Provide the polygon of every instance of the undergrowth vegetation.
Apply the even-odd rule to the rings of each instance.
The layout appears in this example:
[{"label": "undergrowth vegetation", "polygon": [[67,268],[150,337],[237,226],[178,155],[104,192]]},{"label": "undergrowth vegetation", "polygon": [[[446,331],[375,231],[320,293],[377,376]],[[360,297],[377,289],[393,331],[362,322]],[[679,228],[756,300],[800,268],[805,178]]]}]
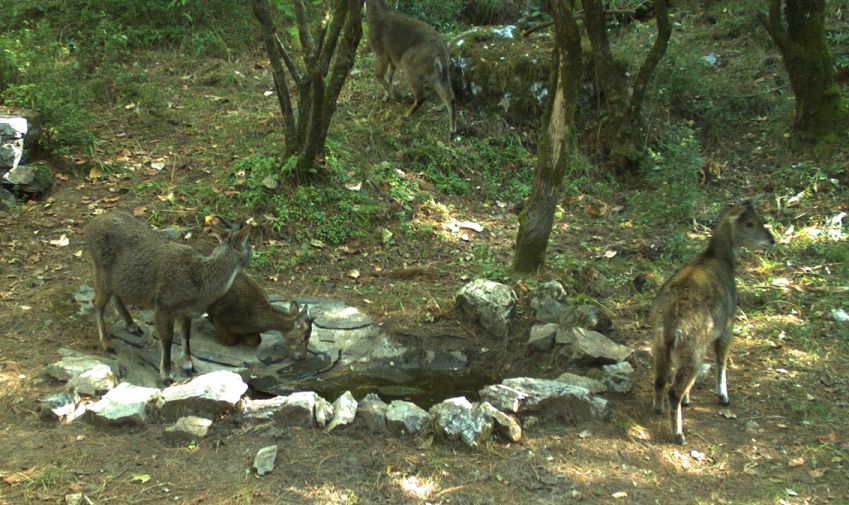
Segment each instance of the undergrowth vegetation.
[{"label": "undergrowth vegetation", "polygon": [[[22,1],[12,5],[0,31],[0,99],[7,104],[33,109],[43,115],[45,149],[54,156],[93,156],[100,136],[119,134],[109,122],[112,111],[131,111],[146,129],[164,131],[178,124],[223,153],[208,164],[208,178],[181,185],[178,173],[168,182],[139,181],[138,191],[153,193],[170,202],[190,202],[202,213],[234,217],[247,211],[270,238],[341,245],[354,241],[383,242],[384,231],[438,239],[438,234],[418,214],[431,201],[456,200],[507,207],[522,203],[529,191],[535,161],[535,132],[492,127],[498,134],[488,134],[486,118],[461,109],[461,120],[477,120],[476,133],[447,145],[439,131],[440,114],[421,113],[412,121],[402,120],[398,104],[376,103],[377,86],[372,77],[373,58],[363,42],[357,64],[331,128],[324,160],[330,176],[316,185],[302,185],[293,177],[293,160],[281,159],[279,115],[272,99],[256,100],[271,84],[263,62],[250,67],[258,52],[256,23],[248,5],[235,8],[227,2],[85,0],[79,3]],[[652,82],[645,114],[649,148],[637,185],[597,171],[589,159],[579,155],[571,162],[558,219],[568,220],[584,197],[624,207],[630,227],[664,230],[660,257],[678,262],[693,251],[690,234],[708,226],[724,205],[762,190],[747,174],[768,178],[780,201],[837,190],[847,179],[845,160],[831,146],[808,157],[782,141],[794,104],[780,60],[755,15],[761,4],[751,1],[717,5],[687,2],[674,8],[675,34]],[[614,22],[612,31],[615,54],[634,72],[656,34],[651,22]],[[444,31],[462,29],[463,1],[400,4],[408,13],[427,19]],[[839,29],[828,30],[840,71],[849,41]],[[736,166],[741,139],[750,145],[762,166]],[[206,110],[207,125],[184,125],[181,110]],[[286,19],[294,16],[290,2],[272,2],[275,16]],[[122,172],[124,164],[100,159],[109,174]],[[494,270],[492,255],[477,254],[485,270]],[[716,153],[724,153],[731,161],[715,162]],[[491,2],[479,1],[475,8],[487,10]],[[307,2],[308,9],[316,10],[321,2]],[[823,245],[823,254],[840,256]],[[162,66],[154,77],[147,69]],[[591,123],[578,128],[591,133]]]}]

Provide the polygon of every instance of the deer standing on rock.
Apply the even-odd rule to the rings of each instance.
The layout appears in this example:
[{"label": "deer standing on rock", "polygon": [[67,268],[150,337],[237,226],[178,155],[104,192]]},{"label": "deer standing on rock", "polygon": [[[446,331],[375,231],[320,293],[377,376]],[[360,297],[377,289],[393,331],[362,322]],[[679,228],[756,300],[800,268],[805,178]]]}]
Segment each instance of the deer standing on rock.
[{"label": "deer standing on rock", "polygon": [[689,402],[689,394],[709,347],[714,348],[716,363],[716,393],[722,406],[730,403],[726,381],[726,363],[732,335],[732,323],[737,303],[735,280],[736,250],[741,247],[764,249],[772,247],[775,241],[750,201],[726,210],[717,224],[707,248],[698,256],[682,267],[664,283],[655,299],[650,312],[650,324],[653,332],[654,384],[654,408],[658,413],[662,412],[666,387],[670,382],[667,395],[671,428],[678,444],[684,444],[681,407]]},{"label": "deer standing on rock", "polygon": [[393,99],[392,82],[396,68],[403,71],[414,95],[414,102],[408,111],[407,116],[412,116],[426,100],[425,91],[429,86],[435,91],[447,108],[449,116],[449,140],[457,133],[455,99],[449,76],[449,58],[447,45],[438,32],[426,23],[385,7],[383,0],[366,0],[366,17],[369,29],[369,42],[377,57],[376,70],[376,78],[385,90],[387,99]]},{"label": "deer standing on rock", "polygon": [[205,312],[208,306],[227,292],[240,270],[248,265],[252,254],[248,227],[232,226],[218,236],[220,243],[208,257],[191,247],[173,242],[126,212],[115,211],[96,216],[85,227],[86,247],[94,265],[95,283],[94,306],[101,346],[111,351],[111,341],[104,317],[105,306],[113,296],[118,310],[125,322],[128,331],[141,336],[142,331],[132,318],[125,304],[130,304],[153,309],[155,313],[155,327],[160,343],[160,378],[166,385],[173,382],[171,375],[171,348],[175,322],[180,324],[182,345],[181,367],[188,375],[194,371],[190,348],[191,319]]}]

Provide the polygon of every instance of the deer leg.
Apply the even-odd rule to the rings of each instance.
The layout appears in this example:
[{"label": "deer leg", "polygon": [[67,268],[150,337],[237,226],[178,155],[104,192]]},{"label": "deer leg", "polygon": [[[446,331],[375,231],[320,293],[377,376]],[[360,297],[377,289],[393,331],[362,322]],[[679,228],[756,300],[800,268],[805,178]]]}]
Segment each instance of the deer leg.
[{"label": "deer leg", "polygon": [[683,398],[687,397],[696,377],[698,368],[694,366],[692,360],[685,363],[681,363],[676,371],[675,376],[668,392],[668,397],[670,408],[670,423],[676,442],[682,445],[686,442],[683,432],[682,405]]},{"label": "deer leg", "polygon": [[411,80],[411,86],[414,96],[414,101],[407,113],[408,118],[412,116],[421,106],[425,102],[426,98],[425,91],[419,84],[416,84],[414,80]]},{"label": "deer leg", "polygon": [[729,329],[715,341],[714,346],[716,357],[716,387],[715,391],[721,405],[730,405],[730,400],[727,388],[726,369],[728,353],[731,337],[731,333]]},{"label": "deer leg", "polygon": [[155,312],[155,326],[160,345],[160,379],[163,384],[167,386],[173,383],[171,372],[171,345],[173,340],[174,318],[169,314],[165,314],[158,310]]},{"label": "deer leg", "polygon": [[654,394],[653,407],[656,413],[661,413],[663,409],[664,392],[669,379],[669,370],[671,349],[667,346],[663,346],[659,349],[655,347],[654,352],[653,374],[654,378]]},{"label": "deer leg", "polygon": [[109,353],[114,352],[111,342],[111,337],[108,331],[108,328],[105,322],[104,315],[105,308],[113,294],[100,286],[96,285],[94,301],[94,307],[99,336],[99,341],[102,348]]},{"label": "deer leg", "polygon": [[455,99],[454,101],[453,92],[450,87],[450,82],[437,81],[433,86],[442,101],[445,105],[449,115],[449,141],[457,132]]},{"label": "deer leg", "polygon": [[[394,72],[394,67],[387,56],[379,56],[376,63],[375,74],[377,80],[385,90],[384,100],[389,100],[394,98],[391,87],[392,79]],[[386,78],[388,70],[389,79]]]},{"label": "deer leg", "polygon": [[136,324],[121,298],[115,295],[115,304],[120,314],[125,322],[125,328],[130,333],[140,337],[143,335],[143,330]]},{"label": "deer leg", "polygon": [[190,345],[191,322],[191,318],[186,316],[180,316],[179,318],[181,330],[181,341],[182,345],[181,354],[181,367],[185,374],[189,376],[195,374],[195,368],[192,359]]}]

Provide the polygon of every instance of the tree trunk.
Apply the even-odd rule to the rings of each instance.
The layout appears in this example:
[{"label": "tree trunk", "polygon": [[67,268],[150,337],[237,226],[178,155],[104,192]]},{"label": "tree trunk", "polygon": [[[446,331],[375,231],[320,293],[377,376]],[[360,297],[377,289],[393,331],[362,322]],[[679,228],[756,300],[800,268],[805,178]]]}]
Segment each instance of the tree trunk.
[{"label": "tree trunk", "polygon": [[782,20],[781,0],[769,0],[769,13],[767,17],[760,13],[759,18],[782,55],[795,97],[794,129],[806,140],[817,140],[828,134],[841,131],[847,125],[847,111],[842,102],[839,89],[836,82],[833,61],[826,41],[824,24],[825,14],[825,0],[785,0],[786,29]]},{"label": "tree trunk", "polygon": [[[283,44],[276,36],[266,0],[251,0],[254,13],[260,23],[275,82],[278,99],[284,119],[285,158],[296,156],[295,179],[318,177],[324,174],[319,169],[319,160],[323,153],[332,116],[336,109],[336,101],[354,63],[354,58],[362,33],[361,20],[362,0],[336,0],[332,8],[332,19],[329,26],[323,24],[314,37],[310,30],[303,0],[292,0],[301,48],[302,60],[300,67],[296,65]],[[297,91],[297,112],[295,114],[286,73],[287,69]]]},{"label": "tree trunk", "polygon": [[525,273],[535,272],[543,264],[557,203],[561,196],[563,179],[575,148],[573,140],[573,121],[578,95],[582,68],[580,36],[574,14],[574,0],[551,0],[555,26],[555,46],[553,58],[553,70],[549,89],[555,90],[545,114],[539,149],[537,167],[534,174],[532,189],[525,208],[520,216],[512,267],[514,271]]},{"label": "tree trunk", "polygon": [[671,25],[669,21],[667,0],[657,0],[653,2],[658,34],[652,48],[641,66],[629,98],[626,70],[624,66],[615,61],[611,52],[607,33],[606,18],[607,13],[601,0],[583,0],[585,27],[591,46],[596,73],[596,78],[603,101],[605,116],[601,121],[599,141],[603,155],[617,173],[633,173],[644,156],[645,150],[641,109],[647,86],[660,60],[666,51],[671,33]]}]

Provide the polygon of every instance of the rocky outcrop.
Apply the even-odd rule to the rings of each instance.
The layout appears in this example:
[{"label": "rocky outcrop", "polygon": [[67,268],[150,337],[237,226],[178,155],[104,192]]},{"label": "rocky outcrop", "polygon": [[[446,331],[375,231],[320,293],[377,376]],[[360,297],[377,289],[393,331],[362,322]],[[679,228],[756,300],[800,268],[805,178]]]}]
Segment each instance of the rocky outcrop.
[{"label": "rocky outcrop", "polygon": [[488,332],[498,337],[506,338],[509,334],[517,300],[516,294],[509,286],[484,279],[477,279],[461,288],[456,295],[456,304],[465,317],[477,323]]}]

